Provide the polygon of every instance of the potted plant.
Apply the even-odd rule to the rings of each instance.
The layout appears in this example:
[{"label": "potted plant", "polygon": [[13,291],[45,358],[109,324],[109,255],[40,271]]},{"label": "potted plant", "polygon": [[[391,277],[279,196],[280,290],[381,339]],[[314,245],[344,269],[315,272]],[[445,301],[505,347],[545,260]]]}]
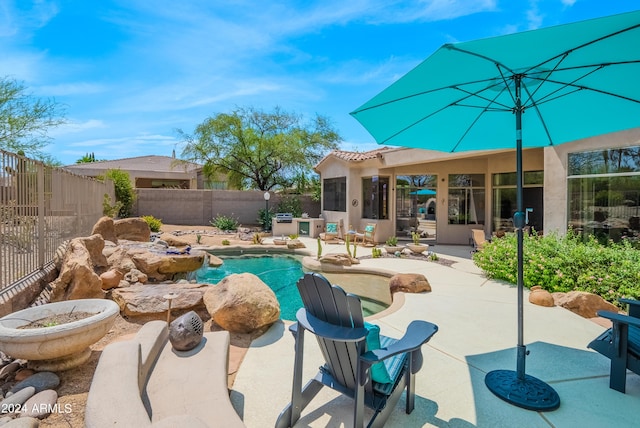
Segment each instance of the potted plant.
[{"label": "potted plant", "polygon": [[398,245],[398,240],[396,236],[390,236],[386,241],[384,247],[387,252],[388,253],[393,254],[397,251],[401,251],[402,247]]},{"label": "potted plant", "polygon": [[417,253],[421,253],[429,249],[429,245],[420,243],[420,233],[416,232],[412,232],[412,241],[414,241],[410,244],[407,244],[407,246],[412,252]]}]

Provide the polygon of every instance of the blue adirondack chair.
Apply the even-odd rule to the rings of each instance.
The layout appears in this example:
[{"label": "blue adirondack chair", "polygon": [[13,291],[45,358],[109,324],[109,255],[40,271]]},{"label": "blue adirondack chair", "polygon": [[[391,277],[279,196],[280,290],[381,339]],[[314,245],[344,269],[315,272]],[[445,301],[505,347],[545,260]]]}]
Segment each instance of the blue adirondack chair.
[{"label": "blue adirondack chair", "polygon": [[[421,346],[428,341],[438,330],[437,325],[424,321],[414,321],[410,323],[404,336],[398,340],[379,335],[379,327],[365,322],[363,318],[360,299],[355,295],[346,292],[338,286],[332,286],[327,279],[317,273],[308,273],[297,284],[304,306],[297,312],[297,322],[289,328],[296,338],[292,400],[282,412],[276,423],[277,428],[292,427],[299,419],[303,410],[325,385],[354,399],[353,419],[355,427],[362,427],[364,422],[364,405],[375,411],[367,427],[382,427],[406,388],[406,414],[412,413],[415,402],[415,375],[422,366]],[[315,335],[324,358],[325,362],[315,377],[302,388],[302,374],[305,330]]]},{"label": "blue adirondack chair", "polygon": [[613,324],[611,328],[606,331],[591,342],[588,347],[597,351],[611,360],[610,375],[610,388],[617,390],[624,393],[626,386],[626,370],[628,369],[640,375],[640,300],[620,299],[622,303],[629,305],[628,315],[606,311],[598,311],[598,315],[611,320]]}]

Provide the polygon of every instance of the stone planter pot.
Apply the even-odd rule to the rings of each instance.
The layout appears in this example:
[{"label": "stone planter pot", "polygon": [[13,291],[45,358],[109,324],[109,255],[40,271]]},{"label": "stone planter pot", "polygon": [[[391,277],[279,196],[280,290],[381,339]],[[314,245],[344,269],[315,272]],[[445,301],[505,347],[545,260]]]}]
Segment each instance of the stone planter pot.
[{"label": "stone planter pot", "polygon": [[[0,350],[11,357],[29,360],[28,364],[30,368],[40,371],[59,371],[79,366],[89,359],[91,351],[88,347],[101,339],[110,329],[120,311],[119,307],[115,302],[105,299],[80,299],[53,303],[32,307],[6,315],[0,319]],[[95,314],[82,319],[48,327],[25,329],[18,328],[37,320],[56,315],[66,314],[72,312],[85,312]]]},{"label": "stone planter pot", "polygon": [[287,240],[285,239],[274,239],[273,242],[276,245],[285,245],[287,244]]},{"label": "stone planter pot", "polygon": [[428,244],[415,244],[411,243],[413,244],[407,244],[406,246],[414,253],[422,253],[428,250],[429,246]]},{"label": "stone planter pot", "polygon": [[402,246],[392,246],[384,245],[384,247],[383,247],[386,251],[387,253],[391,254],[395,254],[396,251],[402,251],[404,247]]}]

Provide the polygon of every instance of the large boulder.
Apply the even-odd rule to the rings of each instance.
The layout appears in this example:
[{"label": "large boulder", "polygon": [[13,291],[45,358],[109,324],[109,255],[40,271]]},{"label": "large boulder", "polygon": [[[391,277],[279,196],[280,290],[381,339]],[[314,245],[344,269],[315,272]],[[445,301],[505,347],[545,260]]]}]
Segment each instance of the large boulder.
[{"label": "large boulder", "polygon": [[105,242],[102,236],[98,234],[95,234],[88,237],[83,237],[77,238],[85,247],[89,253],[89,256],[92,262],[94,267],[99,269],[104,268],[108,266],[107,258],[103,255],[103,250],[105,246]]},{"label": "large boulder", "polygon": [[115,229],[114,221],[111,217],[105,216],[99,219],[93,227],[92,231],[92,235],[97,234],[101,235],[105,241],[109,241],[117,244],[117,239]]},{"label": "large boulder", "polygon": [[213,286],[206,284],[194,284],[184,281],[177,283],[145,284],[137,283],[125,288],[117,288],[112,291],[112,298],[120,307],[123,316],[134,317],[145,320],[154,319],[166,320],[168,307],[168,300],[164,297],[170,294],[176,295],[171,302],[172,315],[176,316],[193,310],[201,316],[209,318],[203,302],[203,296],[208,288]]},{"label": "large boulder", "polygon": [[190,243],[185,239],[174,235],[169,233],[162,233],[164,234],[160,235],[159,239],[167,243],[167,245],[175,247],[185,247],[189,245]]},{"label": "large boulder", "polygon": [[[86,243],[100,245],[93,239],[74,238],[68,245],[58,278],[50,284],[51,288],[51,302],[75,299],[94,298],[102,298],[106,295],[102,288],[102,280],[94,270],[94,262],[91,257],[91,253],[95,253],[95,247],[91,252],[86,248]],[[99,240],[103,240],[100,236]]]},{"label": "large boulder", "polygon": [[137,269],[147,275],[149,279],[156,281],[163,281],[173,279],[176,274],[195,271],[202,267],[206,255],[204,251],[194,250],[187,254],[171,254],[156,252],[151,252],[145,249],[131,249],[129,254]]},{"label": "large boulder", "polygon": [[551,307],[555,306],[555,302],[553,297],[549,291],[545,290],[540,286],[533,286],[529,295],[529,302],[537,305],[547,307]]},{"label": "large boulder", "polygon": [[219,326],[232,333],[250,333],[264,330],[278,320],[280,316],[280,306],[273,291],[255,275],[248,273],[233,274],[225,278],[216,285],[208,289],[204,295],[204,303],[213,321]]},{"label": "large boulder", "polygon": [[597,311],[602,310],[618,312],[618,308],[614,305],[608,302],[601,297],[595,294],[581,291],[572,291],[567,293],[563,293],[557,292],[552,294],[554,300],[556,305],[563,307],[585,318],[592,318],[597,317]]},{"label": "large boulder", "polygon": [[150,240],[151,231],[149,225],[141,218],[126,218],[124,219],[116,220],[114,223],[115,232],[117,239],[145,242],[149,242]]},{"label": "large boulder", "polygon": [[392,294],[397,292],[416,293],[428,292],[432,291],[430,284],[425,276],[421,274],[409,273],[400,273],[402,274],[397,274],[391,277],[389,283],[389,287]]}]

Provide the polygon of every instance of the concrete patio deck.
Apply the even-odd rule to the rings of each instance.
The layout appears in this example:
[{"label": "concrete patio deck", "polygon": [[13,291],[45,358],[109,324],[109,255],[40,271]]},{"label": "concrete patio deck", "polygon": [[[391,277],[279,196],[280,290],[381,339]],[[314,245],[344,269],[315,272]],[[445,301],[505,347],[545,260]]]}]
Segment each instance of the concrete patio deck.
[{"label": "concrete patio deck", "polygon": [[[495,369],[516,370],[517,302],[516,287],[486,279],[470,260],[470,247],[437,245],[431,248],[441,257],[457,261],[450,267],[431,262],[388,258],[363,260],[361,264],[400,272],[423,273],[429,280],[434,291],[423,294],[406,294],[402,308],[375,321],[386,336],[400,337],[411,320],[422,319],[438,324],[439,332],[423,347],[424,366],[417,376],[415,409],[411,415],[404,414],[404,396],[386,424],[390,427],[557,427],[608,427],[637,426],[640,413],[640,376],[627,372],[627,393],[623,394],[609,388],[609,360],[586,347],[605,328],[560,307],[547,308],[531,305],[525,293],[524,316],[524,341],[530,353],[526,361],[526,373],[547,382],[558,392],[561,402],[560,408],[550,412],[534,412],[510,405],[492,394],[483,383],[486,373]],[[280,412],[290,400],[294,355],[294,341],[287,329],[289,322],[278,322],[264,335],[253,342],[238,372],[231,394],[232,403],[248,427],[260,428],[273,426]],[[350,427],[352,418],[352,401],[325,387],[305,410],[296,427]],[[303,384],[312,377],[323,362],[314,340],[307,340]],[[344,252],[344,245],[327,246],[325,252]],[[360,257],[371,251],[361,247],[357,250]],[[306,247],[315,248],[315,240],[309,240]]]}]

